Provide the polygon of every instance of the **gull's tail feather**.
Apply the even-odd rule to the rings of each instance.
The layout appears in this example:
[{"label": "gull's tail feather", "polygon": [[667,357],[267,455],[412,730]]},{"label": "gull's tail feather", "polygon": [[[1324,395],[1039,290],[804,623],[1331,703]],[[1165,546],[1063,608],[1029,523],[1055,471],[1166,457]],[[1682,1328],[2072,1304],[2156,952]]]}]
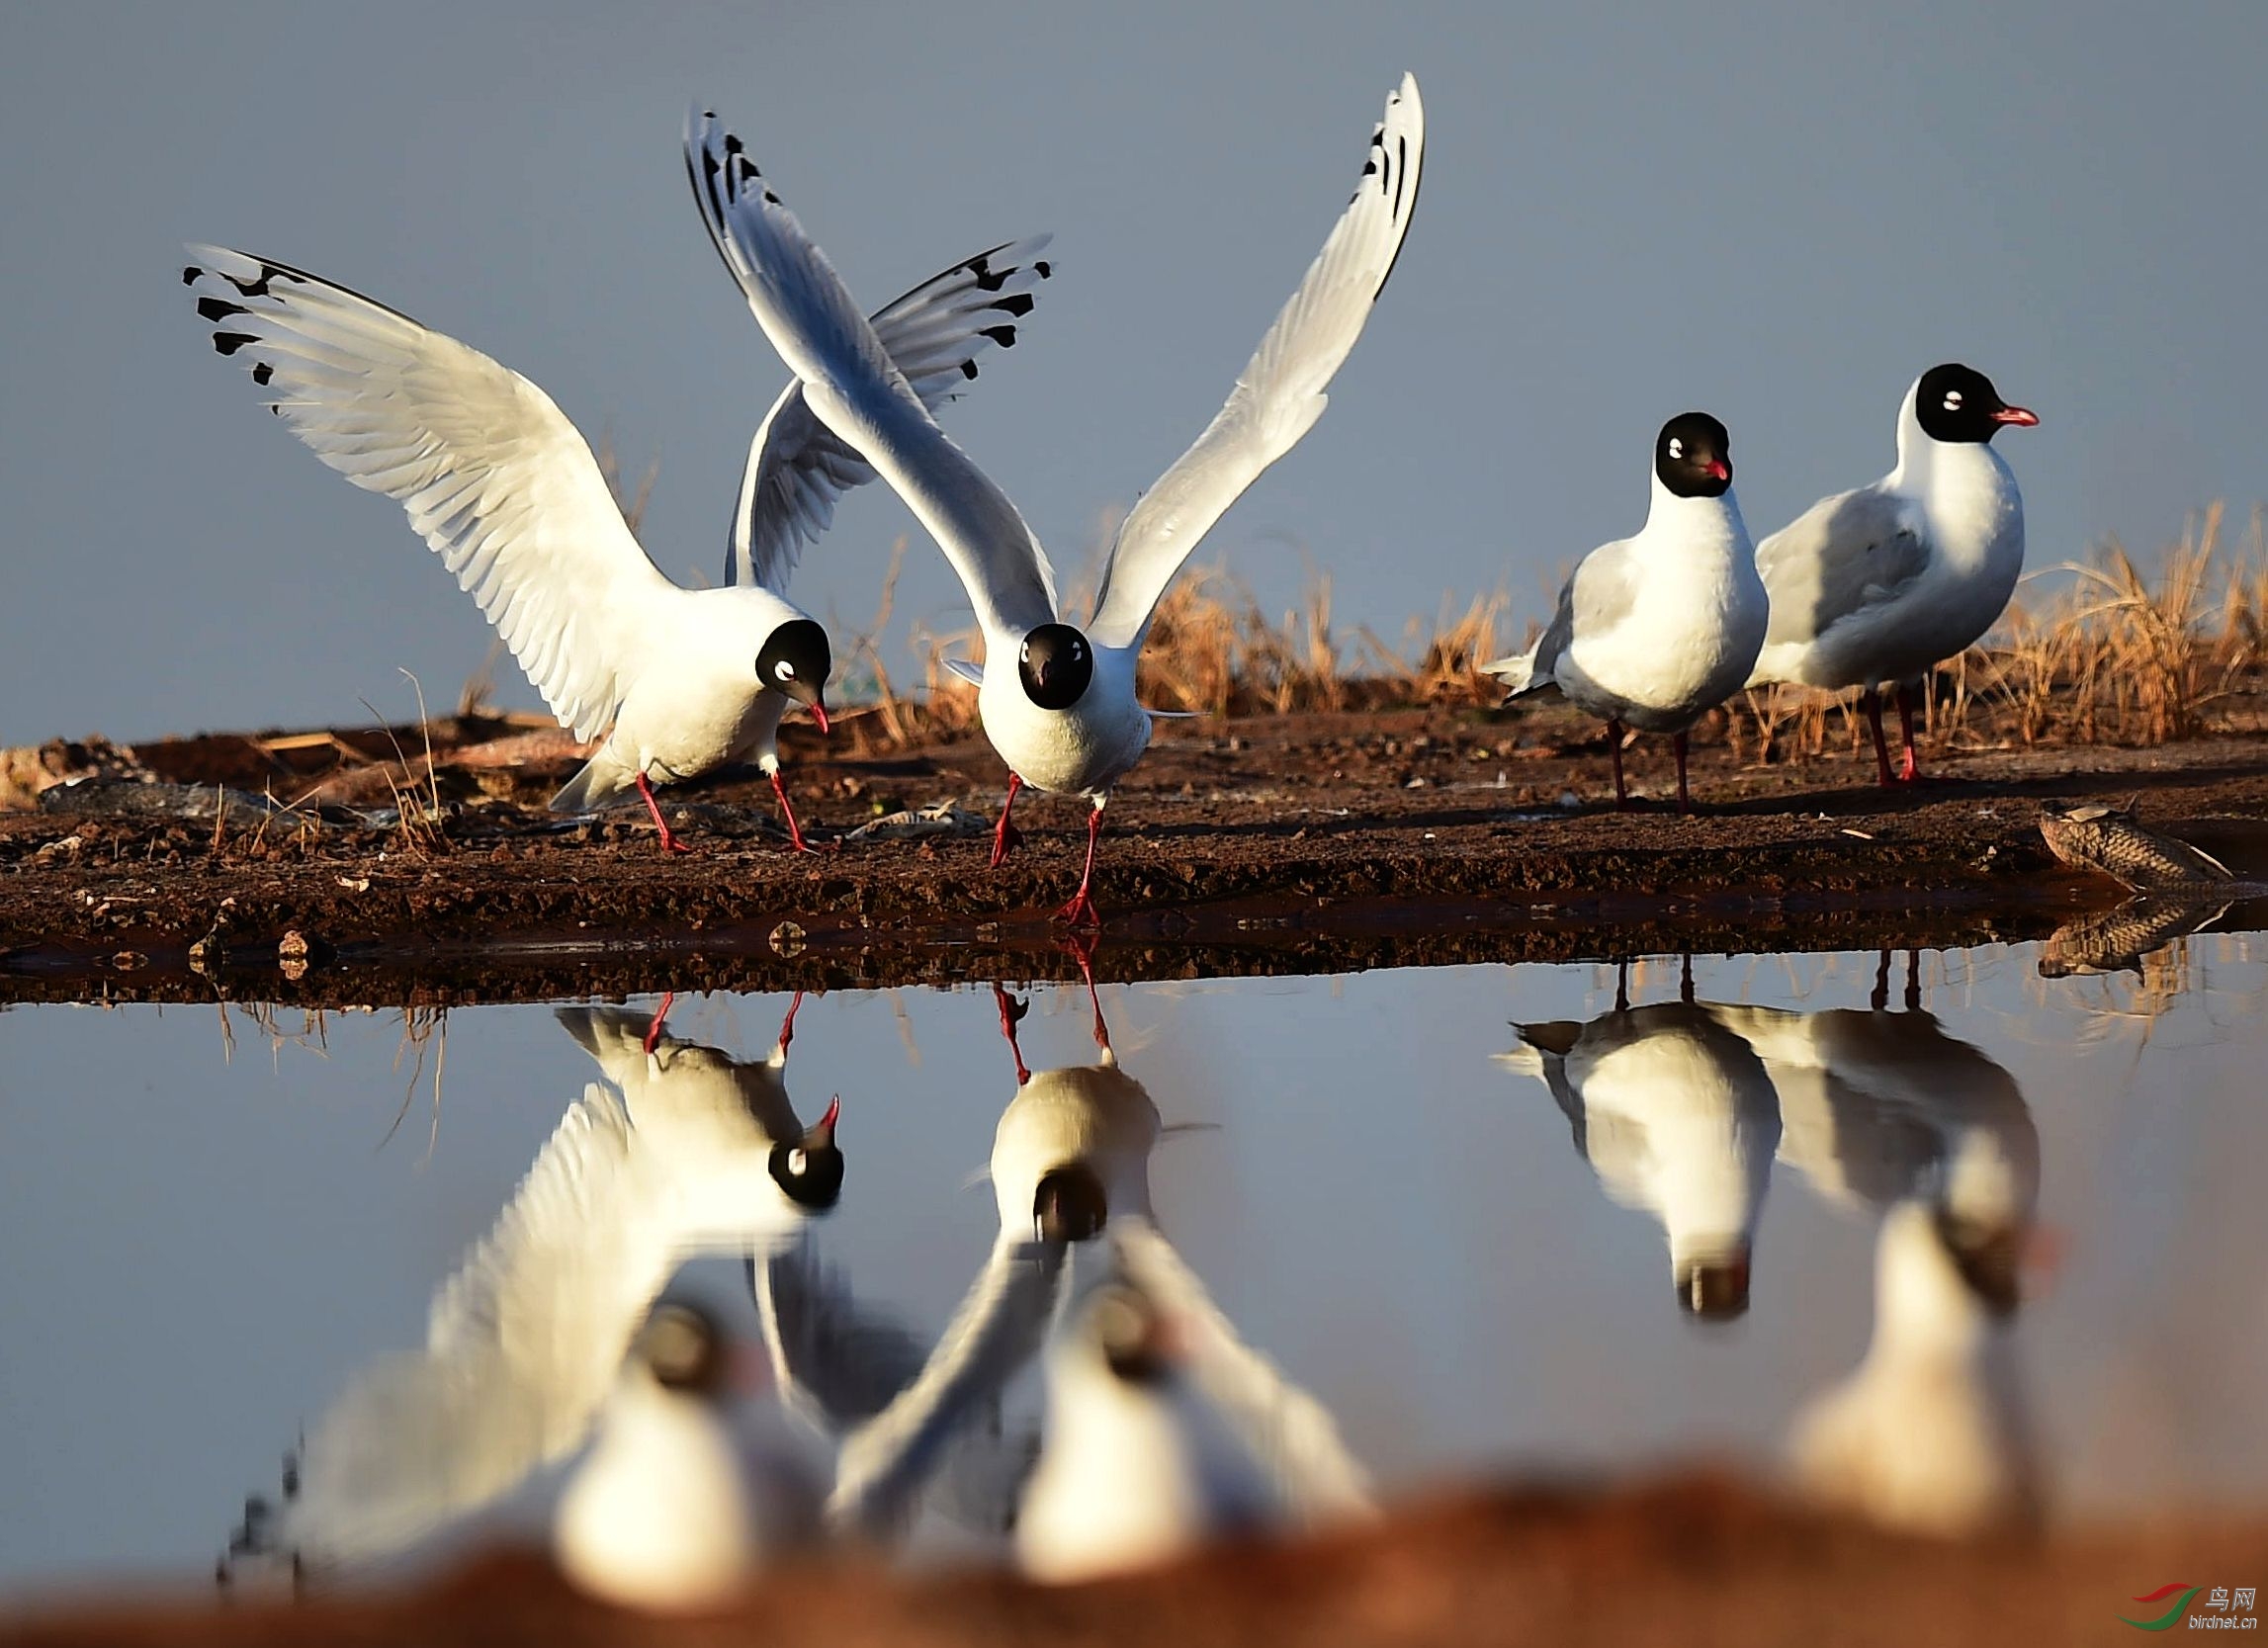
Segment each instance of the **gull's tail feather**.
[{"label": "gull's tail feather", "polygon": [[604,806],[635,788],[637,773],[602,747],[548,803],[550,811],[565,813],[585,813]]},{"label": "gull's tail feather", "polygon": [[1507,701],[1540,689],[1551,684],[1548,680],[1539,682],[1534,678],[1537,656],[1541,641],[1532,645],[1523,653],[1502,658],[1481,665],[1482,672],[1500,681],[1507,689]]}]

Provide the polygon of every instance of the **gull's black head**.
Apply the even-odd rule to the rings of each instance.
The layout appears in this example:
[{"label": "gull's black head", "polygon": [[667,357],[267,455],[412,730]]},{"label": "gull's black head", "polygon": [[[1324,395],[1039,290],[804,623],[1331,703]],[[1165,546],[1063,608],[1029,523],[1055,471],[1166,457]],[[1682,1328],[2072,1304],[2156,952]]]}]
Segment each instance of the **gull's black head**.
[{"label": "gull's black head", "polygon": [[770,1175],[792,1201],[814,1213],[831,1210],[838,1198],[844,1174],[844,1160],[834,1141],[839,1111],[839,1096],[832,1100],[820,1123],[806,1133],[800,1141],[783,1141],[772,1148],[767,1163]]},{"label": "gull's black head", "polygon": [[2040,420],[2030,410],[2004,402],[1989,379],[1973,369],[1956,362],[1934,367],[1922,376],[1915,390],[1915,412],[1923,431],[1938,442],[1988,444],[2003,425],[2033,426]]},{"label": "gull's black head", "polygon": [[704,1308],[683,1300],[669,1299],[656,1304],[640,1333],[635,1349],[659,1383],[668,1389],[699,1395],[715,1395],[727,1389],[731,1368],[730,1344],[719,1323]]},{"label": "gull's black head", "polygon": [[1049,1242],[1086,1242],[1100,1234],[1107,1220],[1107,1197],[1099,1177],[1086,1164],[1074,1163],[1053,1169],[1039,1179],[1035,1192],[1033,1214],[1035,1231],[1040,1240]]},{"label": "gull's black head", "polygon": [[829,729],[823,691],[831,670],[831,653],[827,633],[819,623],[808,618],[796,618],[778,626],[767,639],[756,660],[757,675],[765,686],[810,709],[823,733]]},{"label": "gull's black head", "polygon": [[1106,1364],[1115,1377],[1137,1385],[1154,1385],[1166,1379],[1174,1367],[1174,1338],[1160,1310],[1147,1295],[1129,1284],[1118,1284],[1098,1299],[1094,1307],[1093,1327]]},{"label": "gull's black head", "polygon": [[1035,627],[1023,640],[1016,664],[1025,695],[1034,705],[1047,710],[1068,710],[1080,700],[1091,680],[1093,665],[1092,646],[1079,630],[1066,624],[1051,623]]},{"label": "gull's black head", "polygon": [[1941,1208],[1935,1216],[1935,1228],[1964,1285],[1996,1319],[2013,1316],[2021,1304],[2021,1267],[2025,1243],[2023,1232],[2017,1227],[1964,1220]]},{"label": "gull's black head", "polygon": [[1719,419],[1702,412],[1686,412],[1665,422],[1656,440],[1655,471],[1665,487],[1679,497],[1719,497],[1732,485],[1728,434]]},{"label": "gull's black head", "polygon": [[1701,1320],[1724,1321],[1744,1316],[1749,1307],[1750,1283],[1750,1253],[1744,1248],[1718,1258],[1694,1262],[1679,1268],[1676,1278],[1680,1308]]}]

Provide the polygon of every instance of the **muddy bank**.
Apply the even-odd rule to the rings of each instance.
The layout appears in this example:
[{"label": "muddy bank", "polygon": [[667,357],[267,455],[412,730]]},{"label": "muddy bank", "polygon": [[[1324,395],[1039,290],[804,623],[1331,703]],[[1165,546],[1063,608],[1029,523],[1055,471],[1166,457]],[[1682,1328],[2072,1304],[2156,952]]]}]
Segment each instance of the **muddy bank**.
[{"label": "muddy bank", "polygon": [[1399,1514],[1377,1528],[1300,1547],[1224,1550],[1168,1571],[1078,1588],[1047,1591],[984,1573],[899,1580],[853,1567],[785,1573],[733,1612],[676,1623],[618,1615],[579,1602],[533,1559],[494,1558],[417,1595],[360,1602],[141,1604],[51,1606],[0,1636],[20,1645],[135,1644],[763,1642],[776,1648],[1022,1643],[1211,1644],[1871,1644],[2134,1641],[2122,1614],[2152,1615],[2132,1601],[2174,1578],[2236,1585],[2251,1580],[2268,1526],[2172,1520],[2026,1543],[1987,1539],[1953,1545],[1901,1538],[1807,1514],[1724,1481],[1690,1478],[1616,1493],[1527,1490],[1437,1501]]},{"label": "muddy bank", "polygon": [[[980,813],[995,808],[1006,774],[978,738],[864,759],[798,734],[790,791],[826,853],[795,856],[779,840],[767,787],[752,775],[668,793],[671,820],[700,850],[665,858],[642,810],[563,823],[540,803],[575,761],[565,737],[508,723],[437,723],[435,763],[388,764],[416,730],[203,737],[140,747],[133,768],[161,783],[50,785],[33,811],[0,815],[0,998],[94,993],[125,998],[440,1001],[676,988],[835,988],[1071,974],[1048,915],[1077,883],[1085,808],[1052,797],[1018,806],[1027,845],[995,873]],[[2140,799],[2145,821],[2268,820],[2268,738],[2229,738],[2162,748],[1998,751],[1941,759],[1942,782],[1885,792],[1871,783],[1871,756],[1751,770],[1712,746],[1696,758],[1697,816],[1611,810],[1606,745],[1575,720],[1505,723],[1467,713],[1411,713],[1173,724],[1109,809],[1097,889],[1109,922],[1094,964],[1104,979],[1701,951],[1946,945],[2048,935],[2073,916],[2117,904],[2117,889],[2053,863],[2036,829],[2042,798]],[[958,831],[910,823],[845,841],[849,829],[950,799],[968,811]],[[305,938],[308,967],[279,968],[279,940]],[[2241,823],[2220,826],[2219,850],[2255,851]],[[271,812],[261,789],[298,805]]]}]

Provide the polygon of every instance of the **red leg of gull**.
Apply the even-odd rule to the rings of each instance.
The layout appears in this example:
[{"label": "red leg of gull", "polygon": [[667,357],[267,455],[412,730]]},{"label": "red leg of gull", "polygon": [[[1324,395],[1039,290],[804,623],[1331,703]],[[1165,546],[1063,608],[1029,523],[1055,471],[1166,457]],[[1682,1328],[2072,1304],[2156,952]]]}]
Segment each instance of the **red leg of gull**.
[{"label": "red leg of gull", "polygon": [[1871,687],[1862,700],[1870,724],[1875,751],[1877,758],[1878,782],[1887,787],[1895,782],[1889,765],[1885,738],[1881,721],[1881,705],[1878,692]]},{"label": "red leg of gull", "polygon": [[1092,968],[1094,938],[1091,934],[1067,938],[1066,945],[1079,964],[1090,998],[1092,1017],[1092,1035],[1096,1046],[1106,1054],[1113,1052],[1108,1030],[1100,1005]]},{"label": "red leg of gull", "polygon": [[1003,986],[996,983],[993,987],[1003,1032],[1010,1047],[1015,1069],[1016,1080],[1019,1087],[1028,1083],[1031,1074],[1024,1064],[1017,1039],[1016,1025],[1028,1010],[1028,1003],[1017,1002]]},{"label": "red leg of gull", "polygon": [[804,999],[805,992],[799,989],[794,995],[784,1017],[777,1039],[778,1050],[784,1054],[792,1043],[795,1019]]},{"label": "red leg of gull", "polygon": [[1918,761],[1915,740],[1915,693],[1910,683],[1901,683],[1897,689],[1897,705],[1900,717],[1903,738],[1903,763],[1895,775],[1902,782],[1915,782],[1919,777]]},{"label": "red leg of gull", "polygon": [[661,850],[665,853],[684,853],[693,851],[691,847],[678,839],[663,817],[653,788],[646,774],[642,771],[636,775],[636,786],[658,829]]},{"label": "red leg of gull", "polygon": [[1021,843],[1022,834],[1012,824],[1010,816],[1015,798],[1022,785],[1020,776],[1011,771],[1006,795],[996,830],[996,836],[989,867],[996,870],[1003,863],[1008,853]]},{"label": "red leg of gull", "polygon": [[661,1000],[655,1010],[642,1045],[642,1051],[648,1055],[653,1054],[663,1031],[664,1022],[674,1000],[673,992],[665,992]]},{"label": "red leg of gull", "polygon": [[1628,802],[1622,760],[1623,725],[1617,720],[1610,720],[1610,744],[1617,811],[1627,810]]},{"label": "red leg of gull", "polygon": [[774,770],[769,777],[789,831],[791,851],[811,853],[819,851],[804,838],[778,770]]},{"label": "red leg of gull", "polygon": [[1101,819],[1101,809],[1096,808],[1090,812],[1089,838],[1082,880],[1072,899],[1058,911],[1058,917],[1076,927],[1084,925],[1099,930],[1101,924],[1099,914],[1090,895],[1090,885]]},{"label": "red leg of gull", "polygon": [[1688,755],[1689,751],[1688,733],[1681,732],[1673,736],[1673,747],[1676,761],[1678,806],[1681,814],[1690,815],[1692,811],[1688,789]]}]

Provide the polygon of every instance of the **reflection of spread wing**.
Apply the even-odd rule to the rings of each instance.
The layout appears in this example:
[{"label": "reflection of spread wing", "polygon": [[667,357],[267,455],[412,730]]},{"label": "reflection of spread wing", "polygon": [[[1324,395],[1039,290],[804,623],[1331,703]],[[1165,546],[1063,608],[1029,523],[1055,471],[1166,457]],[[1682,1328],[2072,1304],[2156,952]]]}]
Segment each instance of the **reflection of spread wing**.
[{"label": "reflection of spread wing", "polygon": [[1172,1245],[1146,1219],[1113,1220],[1111,1237],[1129,1279],[1159,1305],[1185,1340],[1191,1376],[1275,1478],[1292,1518],[1306,1524],[1364,1514],[1373,1509],[1367,1475],[1347,1447],[1329,1411],[1316,1398],[1290,1381],[1277,1366],[1246,1344]]},{"label": "reflection of spread wing", "polygon": [[451,1518],[496,1500],[537,1468],[577,1446],[618,1377],[630,1341],[674,1264],[667,1225],[631,1144],[633,1129],[619,1101],[594,1084],[567,1112],[494,1228],[440,1290],[432,1306],[426,1349],[390,1358],[358,1379],[309,1435],[284,1540],[316,1559],[383,1557]]},{"label": "reflection of spread wing", "polygon": [[831,1433],[843,1434],[881,1412],[921,1373],[925,1360],[923,1344],[898,1323],[861,1310],[838,1272],[825,1264],[807,1243],[798,1243],[750,1259],[750,1279],[779,1389],[790,1406]]},{"label": "reflection of spread wing", "polygon": [[888,1406],[844,1439],[828,1516],[836,1526],[880,1532],[903,1519],[962,1430],[984,1411],[1038,1351],[1052,1316],[1065,1256],[1062,1245],[1003,1237],[919,1373]]},{"label": "reflection of spread wing", "polygon": [[1908,505],[1895,495],[1870,486],[1823,499],[1788,526],[1764,540],[1756,550],[1757,566],[1771,597],[1766,646],[1810,643],[1850,617],[1902,596],[1928,568],[1931,554],[1918,535]]}]

